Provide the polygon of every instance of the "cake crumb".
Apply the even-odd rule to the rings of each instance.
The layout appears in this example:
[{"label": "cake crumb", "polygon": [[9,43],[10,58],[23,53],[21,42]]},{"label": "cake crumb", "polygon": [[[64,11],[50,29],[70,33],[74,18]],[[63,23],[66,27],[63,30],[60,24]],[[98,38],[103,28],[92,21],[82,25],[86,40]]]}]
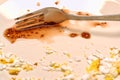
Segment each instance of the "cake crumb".
[{"label": "cake crumb", "polygon": [[38,63],[36,62],[33,64],[36,66],[38,66]]},{"label": "cake crumb", "polygon": [[19,68],[12,68],[14,69],[10,69],[9,72],[10,75],[19,75],[17,74],[21,71],[20,70]]}]

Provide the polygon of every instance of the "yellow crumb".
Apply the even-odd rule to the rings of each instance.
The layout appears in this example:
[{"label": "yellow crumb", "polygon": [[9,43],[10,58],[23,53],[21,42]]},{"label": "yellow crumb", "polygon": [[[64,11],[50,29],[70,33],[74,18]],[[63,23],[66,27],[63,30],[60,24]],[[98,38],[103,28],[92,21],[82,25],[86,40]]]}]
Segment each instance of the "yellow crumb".
[{"label": "yellow crumb", "polygon": [[49,66],[53,68],[54,68],[54,69],[62,67],[61,66],[61,65],[57,63],[53,63]]},{"label": "yellow crumb", "polygon": [[115,56],[116,55],[112,52],[109,53],[111,58],[114,58]]},{"label": "yellow crumb", "polygon": [[120,73],[120,62],[117,62],[113,63],[113,66],[116,67],[116,70],[119,75]]},{"label": "yellow crumb", "polygon": [[26,64],[22,66],[23,70],[28,71],[34,70],[33,69],[32,65],[28,64]]},{"label": "yellow crumb", "polygon": [[13,63],[14,61],[13,57],[12,59],[11,57],[9,60],[9,63]]},{"label": "yellow crumb", "polygon": [[13,63],[14,61],[13,57],[12,59],[11,57],[7,62],[7,59],[1,58],[0,60],[0,64],[4,64]]},{"label": "yellow crumb", "polygon": [[94,71],[96,72],[99,71],[100,61],[100,59],[95,59],[97,60],[93,60],[89,67],[87,69],[88,74],[89,72]]},{"label": "yellow crumb", "polygon": [[18,78],[18,80],[22,80],[22,78]]},{"label": "yellow crumb", "polygon": [[104,80],[114,80],[114,78],[111,74],[107,74],[106,73],[105,78]]},{"label": "yellow crumb", "polygon": [[120,73],[120,65],[118,68],[117,66],[117,71],[119,75]]},{"label": "yellow crumb", "polygon": [[3,53],[1,49],[0,51],[0,55]]},{"label": "yellow crumb", "polygon": [[6,64],[9,63],[5,60],[7,59],[1,58],[0,61],[1,64]]},{"label": "yellow crumb", "polygon": [[67,76],[71,74],[73,72],[70,70],[62,70],[62,71],[65,77],[66,76]]},{"label": "yellow crumb", "polygon": [[71,58],[71,54],[69,53],[65,53],[65,55],[69,58]]},{"label": "yellow crumb", "polygon": [[18,68],[13,68],[8,71],[10,75],[18,75],[18,74],[20,71],[20,69]]},{"label": "yellow crumb", "polygon": [[114,54],[110,54],[110,57],[113,58],[116,56]]}]

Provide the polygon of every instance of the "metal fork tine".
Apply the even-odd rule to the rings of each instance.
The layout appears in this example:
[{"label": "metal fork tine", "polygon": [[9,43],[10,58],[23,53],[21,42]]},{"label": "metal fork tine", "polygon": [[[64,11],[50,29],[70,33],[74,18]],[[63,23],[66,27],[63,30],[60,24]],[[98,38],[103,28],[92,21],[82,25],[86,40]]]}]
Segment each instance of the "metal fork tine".
[{"label": "metal fork tine", "polygon": [[31,16],[22,20],[20,20],[15,23],[16,25],[16,30],[18,30],[28,28],[32,26],[39,25],[44,23],[44,14],[36,14],[38,15],[35,14]]},{"label": "metal fork tine", "polygon": [[38,15],[35,14],[31,16],[22,20],[16,22],[15,24],[21,24],[21,23],[32,19],[35,18],[43,19],[44,15],[45,14],[36,14]]},{"label": "metal fork tine", "polygon": [[29,23],[24,25],[16,25],[16,30],[21,30],[25,29],[23,30],[33,27],[31,26],[35,26],[44,24],[44,21],[40,21],[42,22],[35,22],[37,23],[34,22],[30,24]]},{"label": "metal fork tine", "polygon": [[36,14],[41,13],[42,9],[35,11],[22,16],[15,18],[15,20],[18,20],[29,17]]}]

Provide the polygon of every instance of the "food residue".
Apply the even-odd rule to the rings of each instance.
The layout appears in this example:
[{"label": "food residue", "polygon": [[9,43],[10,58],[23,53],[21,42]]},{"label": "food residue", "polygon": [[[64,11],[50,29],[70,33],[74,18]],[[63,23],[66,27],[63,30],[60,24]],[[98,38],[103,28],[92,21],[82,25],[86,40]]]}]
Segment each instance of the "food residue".
[{"label": "food residue", "polygon": [[[54,71],[59,73],[59,71],[61,75],[56,78],[55,80],[119,80],[120,70],[120,48],[110,48],[109,55],[110,56],[104,56],[104,54],[99,55],[97,54],[93,54],[86,57],[88,64],[86,67],[86,73],[79,77],[77,77],[74,68],[75,67],[70,65],[72,64],[68,61],[59,62],[55,61],[46,61],[49,63],[44,62],[45,60],[38,62],[37,61],[33,64],[31,64],[27,62],[13,54],[5,55],[1,48],[0,60],[1,58],[2,60],[2,62],[0,62],[1,66],[0,67],[0,71],[6,71],[10,74],[8,75],[13,75],[16,77],[13,77],[9,80],[45,80],[42,78],[37,78],[33,77],[21,78],[17,77],[22,70],[27,71],[25,72],[35,69],[35,66],[39,67],[40,66],[43,70],[44,71],[48,71],[49,73]],[[60,53],[56,56],[60,55],[64,56],[62,55],[69,56],[65,58],[69,59],[73,59],[73,65],[75,61],[75,64],[79,62],[75,60],[74,60],[72,55],[70,55],[70,53],[66,52],[68,53],[63,52],[63,54]],[[47,47],[44,49],[48,50],[47,52],[55,51],[57,54],[57,51],[52,49],[52,48]],[[79,58],[76,59],[80,61],[79,57],[77,56],[75,56]],[[48,57],[50,55],[45,55],[45,57]],[[42,65],[36,66],[39,64],[41,64]],[[44,66],[43,64],[44,63]],[[79,70],[79,67],[78,68]]]},{"label": "food residue", "polygon": [[40,6],[40,2],[37,2],[36,5],[39,6]]},{"label": "food residue", "polygon": [[120,55],[119,57],[120,53],[120,49],[118,48],[112,48],[111,50],[110,48],[109,56],[104,57],[106,56],[103,55],[99,56],[100,55],[94,55],[88,56],[87,61],[88,59],[88,66],[86,70],[87,73],[84,75],[83,74],[82,80],[119,80],[119,77],[118,79],[120,72]]},{"label": "food residue", "polygon": [[0,54],[0,60],[1,58],[0,65],[0,71],[6,71],[11,75],[18,75],[23,69],[25,71],[29,71],[33,70],[33,66],[34,67],[32,64],[28,63],[24,60],[20,58],[13,54],[6,54],[2,52],[2,54]]},{"label": "food residue", "polygon": [[[38,25],[36,28],[36,26],[32,28],[24,30],[18,30],[14,27],[17,27],[14,25],[13,27],[9,28],[4,31],[4,37],[10,41],[12,43],[13,43],[18,39],[22,38],[27,39],[36,39],[40,40],[44,42],[49,42],[53,41],[52,38],[56,36],[65,34],[64,32],[66,27],[67,28],[69,29],[71,27],[69,27],[72,23],[69,21],[66,23],[63,22],[59,24],[54,23],[50,22],[52,23],[45,23],[42,25]],[[90,21],[85,21],[80,24],[78,24],[78,22],[74,21],[74,23],[77,23],[77,24],[74,24],[73,28],[73,30],[75,25],[79,26],[78,27],[78,28],[84,26],[88,26],[88,32],[83,32],[81,33],[81,37],[88,39],[90,39],[91,35],[89,32],[90,28],[92,28],[98,26],[104,27],[108,25],[107,24],[106,22]],[[72,37],[73,38],[79,35],[78,34],[78,33],[75,32],[73,33],[70,32],[68,36]],[[84,15],[89,16],[90,14],[83,12],[77,12],[77,15],[83,16]],[[65,12],[67,11],[63,9],[64,12],[69,13],[71,12],[69,11]]]},{"label": "food residue", "polygon": [[30,12],[30,9],[27,9],[27,12]]},{"label": "food residue", "polygon": [[76,33],[72,33],[68,35],[73,38],[78,36],[78,34]]},{"label": "food residue", "polygon": [[21,71],[20,68],[13,68],[8,71],[10,75],[19,75],[17,74]]},{"label": "food residue", "polygon": [[87,32],[82,32],[81,35],[83,38],[88,39],[91,37],[91,34]]},{"label": "food residue", "polygon": [[92,14],[90,14],[85,12],[80,12],[80,11],[75,14],[80,15],[88,16]]},{"label": "food residue", "polygon": [[[49,80],[46,75],[48,74],[46,74],[42,76],[39,74],[42,78],[38,78],[27,76],[26,78],[22,77],[22,78],[18,76],[22,71],[27,72],[32,71],[36,68],[34,67],[41,68],[37,71],[40,72],[42,72],[42,75],[44,71],[49,74],[49,73],[53,75],[54,71],[55,72],[57,73],[57,77],[53,80],[119,80],[118,77],[120,77],[120,49],[116,48],[110,48],[109,56],[106,57],[103,55],[100,57],[96,55],[92,55],[87,57],[88,65],[84,68],[86,68],[86,73],[81,76],[80,77],[80,73],[77,74],[78,71],[82,72],[81,67],[82,58],[78,56],[73,56],[71,53],[67,52],[62,52],[61,50],[59,54],[56,50],[51,49],[53,48],[46,47],[45,49],[46,49],[44,53],[45,54],[40,61],[37,61],[32,64],[18,57],[17,55],[13,54],[4,54],[4,52],[0,50],[0,72],[5,71],[11,76],[12,76],[10,80]],[[4,36],[9,42],[14,43],[15,43],[17,39],[35,39],[39,40],[43,42],[49,42],[53,41],[52,39],[56,36],[62,36],[67,33],[65,33],[65,29],[71,27],[68,25],[66,26],[66,23],[64,24],[61,25],[61,23],[59,24],[49,23],[48,25],[47,23],[43,25],[38,25],[39,27],[32,28],[24,30],[16,30],[15,25],[12,26],[14,27],[7,28],[4,32]],[[85,24],[80,23],[80,25],[76,25],[72,26],[74,28],[75,26],[84,28],[87,26],[89,27],[87,31],[80,30],[80,32],[68,32],[67,35],[68,36],[74,39],[76,37],[81,37],[86,39],[90,39],[92,35],[90,34],[90,30],[91,28],[95,28],[97,26],[105,27],[107,26],[107,22],[94,21],[80,21],[84,23],[85,22]],[[76,15],[81,16],[88,16],[93,15],[86,12],[80,12],[82,11],[76,12],[71,11],[67,9],[61,9],[66,13],[72,13],[72,12]],[[60,4],[60,0],[56,0],[53,4],[57,6],[58,5]],[[58,59],[62,56],[65,60],[57,61],[57,57]],[[42,3],[38,2],[34,4],[39,7],[41,4]],[[68,24],[72,25],[71,24],[73,23],[70,20]],[[47,60],[48,58],[49,57],[53,58],[51,60]],[[30,9],[27,9],[27,12],[30,12]],[[73,53],[76,54],[77,50]],[[78,70],[77,72],[75,68],[79,69]],[[56,60],[52,60],[55,58],[56,58]],[[79,68],[78,65],[78,64],[80,64]],[[77,22],[75,21],[74,21],[75,23]],[[56,55],[55,56],[55,57],[52,56]],[[30,73],[26,74],[29,75],[29,74]]]},{"label": "food residue", "polygon": [[88,24],[93,26],[95,27],[98,26],[104,27],[103,28],[107,26],[107,22],[96,22]]},{"label": "food residue", "polygon": [[56,3],[55,4],[57,5],[61,2],[58,0],[54,2]]},{"label": "food residue", "polygon": [[53,25],[51,26],[45,26],[37,28],[30,29],[26,30],[17,31],[19,30],[17,30],[13,27],[5,30],[4,35],[11,43],[14,43],[17,39],[21,38],[30,39],[40,39],[44,41],[48,41],[49,42],[52,37],[62,34],[64,32],[61,26],[57,25]]},{"label": "food residue", "polygon": [[35,66],[39,66],[38,65],[37,61],[36,63],[34,63]]}]

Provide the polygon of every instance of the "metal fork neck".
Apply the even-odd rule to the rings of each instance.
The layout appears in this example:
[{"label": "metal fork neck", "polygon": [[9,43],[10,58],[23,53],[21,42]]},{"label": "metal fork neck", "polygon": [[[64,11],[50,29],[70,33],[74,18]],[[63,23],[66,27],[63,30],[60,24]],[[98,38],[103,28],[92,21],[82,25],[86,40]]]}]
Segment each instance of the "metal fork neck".
[{"label": "metal fork neck", "polygon": [[115,15],[111,15],[97,16],[78,16],[70,14],[68,15],[68,19],[73,20],[97,20],[110,21],[120,21],[120,14]]}]

